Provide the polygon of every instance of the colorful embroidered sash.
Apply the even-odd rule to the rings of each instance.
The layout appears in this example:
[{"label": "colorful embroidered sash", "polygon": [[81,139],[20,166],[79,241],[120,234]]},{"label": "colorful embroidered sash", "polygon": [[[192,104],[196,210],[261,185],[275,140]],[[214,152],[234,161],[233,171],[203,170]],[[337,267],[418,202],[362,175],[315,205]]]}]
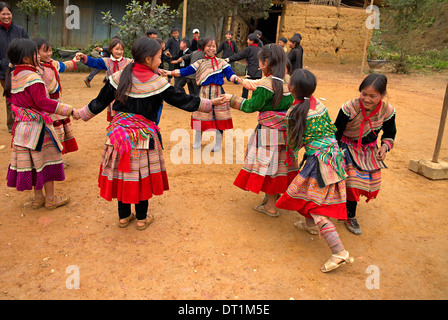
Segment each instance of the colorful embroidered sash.
[{"label": "colorful embroidered sash", "polygon": [[112,122],[107,129],[107,135],[109,138],[111,143],[118,152],[120,156],[120,160],[118,170],[122,172],[131,172],[130,163],[130,159],[131,149],[136,147],[139,140],[145,140],[154,136],[159,130],[158,126],[146,118],[140,115],[129,113],[118,112],[115,116]]}]

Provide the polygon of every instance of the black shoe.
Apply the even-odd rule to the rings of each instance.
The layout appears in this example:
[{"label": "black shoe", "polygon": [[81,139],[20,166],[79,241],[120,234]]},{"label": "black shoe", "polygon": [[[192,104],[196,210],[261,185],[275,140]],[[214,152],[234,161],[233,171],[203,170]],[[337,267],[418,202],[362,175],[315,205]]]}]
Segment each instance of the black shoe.
[{"label": "black shoe", "polygon": [[358,223],[356,218],[348,218],[346,222],[345,220],[344,222],[348,230],[353,233],[357,235],[359,235],[363,232],[362,231]]},{"label": "black shoe", "polygon": [[87,78],[85,79],[84,80],[84,81],[87,87],[91,87],[90,82]]}]

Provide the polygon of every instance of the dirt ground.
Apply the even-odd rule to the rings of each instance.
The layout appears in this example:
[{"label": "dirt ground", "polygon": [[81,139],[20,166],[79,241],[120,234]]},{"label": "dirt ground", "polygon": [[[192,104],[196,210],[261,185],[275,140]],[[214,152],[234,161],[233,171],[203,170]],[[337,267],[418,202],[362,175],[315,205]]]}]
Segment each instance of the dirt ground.
[{"label": "dirt ground", "polygon": [[[31,210],[32,191],[20,192],[6,187],[6,181],[0,184],[0,299],[83,299],[234,300],[369,299],[448,299],[448,235],[447,231],[448,181],[431,181],[410,171],[408,167],[410,159],[431,159],[434,150],[448,73],[400,75],[386,73],[389,79],[388,100],[396,109],[398,131],[395,148],[387,156],[381,191],[378,198],[369,203],[361,202],[358,207],[358,219],[363,230],[361,237],[351,234],[340,221],[335,223],[345,246],[355,258],[353,266],[344,266],[329,274],[322,274],[319,269],[330,256],[330,251],[323,240],[295,228],[292,224],[299,219],[298,213],[283,211],[279,218],[272,218],[256,212],[251,208],[261,201],[263,196],[243,191],[232,185],[242,165],[235,160],[232,164],[224,164],[224,152],[216,154],[223,158],[223,164],[174,164],[169,153],[179,142],[178,138],[169,138],[175,129],[189,129],[190,114],[170,106],[165,106],[160,126],[164,144],[170,190],[150,200],[150,211],[155,217],[154,223],[145,231],[137,231],[134,223],[125,229],[118,228],[117,204],[100,199],[97,178],[107,122],[105,113],[88,122],[73,122],[80,151],[64,156],[69,165],[66,171],[66,181],[56,184],[57,194],[71,195],[72,203],[55,211]],[[317,96],[328,107],[333,121],[342,104],[358,95],[357,89],[363,77],[357,66],[339,65],[308,65],[318,78]],[[62,74],[63,101],[80,108],[96,96],[102,85],[102,73],[96,77],[88,89],[83,82],[86,73]],[[0,99],[0,176],[5,180],[10,156],[10,137],[5,125],[4,99]],[[256,114],[245,114],[232,110],[234,126],[244,131],[257,126]],[[73,274],[69,266],[77,266],[80,278],[80,289],[69,289],[65,283]],[[440,155],[441,160],[448,160],[448,133],[446,131]],[[224,88],[227,92],[241,94],[241,87],[227,83]],[[203,141],[203,149],[214,142]]]}]

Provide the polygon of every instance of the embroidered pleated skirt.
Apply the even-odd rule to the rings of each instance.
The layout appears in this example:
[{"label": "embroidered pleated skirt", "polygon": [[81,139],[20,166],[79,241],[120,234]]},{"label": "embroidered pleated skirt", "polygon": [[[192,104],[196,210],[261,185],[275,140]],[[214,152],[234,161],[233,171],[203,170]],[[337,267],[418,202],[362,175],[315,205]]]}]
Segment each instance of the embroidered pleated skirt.
[{"label": "embroidered pleated skirt", "polygon": [[[208,113],[197,111],[192,113],[191,120],[191,129],[198,131],[206,131],[211,129],[224,131],[233,128],[233,122],[229,102],[222,105],[214,106],[212,112]],[[200,87],[200,97],[211,100],[220,97],[224,92],[222,86],[216,85],[207,85]]]},{"label": "embroidered pleated skirt", "polygon": [[249,139],[243,166],[234,182],[234,185],[246,191],[250,191],[257,194],[261,192],[269,194],[280,194],[284,193],[297,174],[299,170],[297,162],[292,159],[288,156],[286,144],[285,143],[283,131],[273,130],[263,126],[258,126]]},{"label": "embroidered pleated skirt", "polygon": [[124,203],[135,204],[145,200],[149,200],[154,195],[162,195],[164,191],[169,190],[169,187],[165,163],[163,156],[163,150],[159,135],[155,134],[153,137],[153,145],[139,148],[132,148],[130,154],[130,168],[129,172],[124,172],[120,168],[120,162],[122,158],[117,150],[107,140],[103,150],[102,159],[100,168],[99,179],[100,196],[109,201],[116,199]]},{"label": "embroidered pleated skirt", "polygon": [[276,208],[299,212],[303,216],[312,220],[312,215],[317,215],[329,217],[341,220],[346,220],[347,216],[346,209],[346,193],[344,180],[334,183],[326,185],[322,185],[322,178],[320,170],[319,161],[316,156],[308,156],[308,157],[302,169],[289,186],[285,193],[280,198],[276,204]]},{"label": "embroidered pleated skirt", "polygon": [[[41,133],[39,151],[12,144],[12,152],[11,159],[7,174],[7,186],[15,188],[19,191],[31,190],[34,188],[37,190],[42,190],[45,183],[53,181],[65,181],[65,174],[62,159],[62,155],[54,139],[47,129],[43,129]],[[20,134],[18,131],[14,134]]]},{"label": "embroidered pleated skirt", "polygon": [[359,150],[348,143],[339,142],[340,148],[346,152],[345,161],[347,176],[346,181],[347,201],[360,201],[360,197],[362,196],[366,197],[366,202],[368,202],[372,199],[376,198],[380,190],[382,177],[381,174],[381,169],[386,167],[384,163],[380,162],[375,159],[375,154],[377,150],[377,146],[364,146]]}]

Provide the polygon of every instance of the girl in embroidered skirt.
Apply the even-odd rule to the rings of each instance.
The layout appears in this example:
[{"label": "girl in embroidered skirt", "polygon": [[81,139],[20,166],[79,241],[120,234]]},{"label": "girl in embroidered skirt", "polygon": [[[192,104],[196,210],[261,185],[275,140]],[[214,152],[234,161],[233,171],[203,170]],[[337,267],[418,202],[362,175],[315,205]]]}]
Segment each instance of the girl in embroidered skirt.
[{"label": "girl in embroidered skirt", "polygon": [[[76,70],[79,59],[76,58],[65,62],[56,61],[52,59],[52,47],[48,40],[41,38],[37,38],[33,40],[37,46],[40,63],[37,70],[45,84],[50,97],[50,98],[60,102],[61,98],[62,90],[60,78],[60,73]],[[78,146],[73,131],[70,117],[65,117],[55,114],[50,115],[54,121],[53,125],[63,147],[62,154],[78,151]]]},{"label": "girl in embroidered skirt", "polygon": [[279,214],[275,206],[279,194],[284,193],[298,172],[297,162],[292,160],[287,149],[286,140],[286,123],[285,118],[286,112],[295,100],[288,88],[289,76],[286,75],[286,54],[277,44],[270,44],[263,47],[258,54],[259,64],[264,76],[260,81],[244,84],[249,88],[256,84],[256,88],[250,99],[230,95],[226,95],[226,99],[230,101],[230,107],[248,113],[258,112],[258,125],[249,140],[243,167],[233,184],[244,190],[251,191],[255,193],[264,192],[266,196],[262,203],[254,207],[255,210],[277,218]]},{"label": "girl in embroidered skirt", "polygon": [[[230,66],[225,60],[216,57],[217,46],[214,38],[204,38],[202,50],[205,55],[203,59],[197,61],[185,68],[172,71],[165,71],[165,74],[177,77],[184,77],[196,73],[196,81],[200,89],[200,97],[208,99],[213,99],[221,96],[224,92],[222,85],[224,84],[223,75],[230,81],[236,83],[241,83],[242,81],[239,77],[235,75]],[[221,150],[222,144],[222,135],[224,130],[233,129],[233,124],[229,104],[227,103],[222,105],[214,107],[212,113],[194,112],[191,118],[191,128],[196,131],[193,147],[196,149],[201,147],[202,132],[211,129],[216,130],[216,139],[213,151],[217,151]]]},{"label": "girl in embroidered skirt", "polygon": [[[201,111],[210,112],[213,104],[223,103],[221,98],[210,100],[188,95],[170,85],[167,80],[156,73],[161,62],[162,48],[157,41],[144,36],[135,42],[132,49],[132,54],[135,62],[110,77],[96,99],[92,100],[88,105],[74,114],[75,119],[80,118],[87,121],[105,109],[112,101],[116,100],[113,107],[117,113],[107,130],[107,137],[103,153],[99,177],[100,196],[109,201],[116,197],[118,201],[119,227],[127,227],[130,221],[137,217],[137,230],[144,230],[153,220],[153,216],[147,213],[149,204],[148,200],[154,195],[162,195],[164,191],[169,189],[159,128],[155,123],[163,101],[171,105],[189,112]],[[136,210],[136,217],[131,212],[131,204],[135,204]]]},{"label": "girl in embroidered skirt", "polygon": [[[360,96],[345,103],[342,107],[335,122],[337,129],[336,137],[341,147],[346,152],[346,168],[348,176],[346,180],[347,196],[347,214],[348,218],[345,224],[351,232],[358,235],[362,232],[355,217],[357,204],[361,196],[366,196],[366,202],[377,197],[381,183],[381,169],[387,168],[384,162],[387,152],[393,148],[396,133],[395,116],[395,109],[383,99],[386,93],[387,83],[387,77],[380,74],[370,74],[364,79],[359,88]],[[381,139],[381,147],[378,148],[377,143],[378,136],[381,130],[383,131]]]},{"label": "girl in embroidered skirt", "polygon": [[321,268],[321,272],[328,272],[337,268],[343,263],[352,263],[353,259],[345,249],[330,218],[345,220],[346,215],[345,173],[343,159],[343,152],[339,148],[334,134],[337,130],[332,123],[326,107],[312,96],[316,87],[316,78],[310,71],[298,68],[291,76],[289,89],[296,99],[287,114],[287,130],[288,136],[287,143],[297,156],[299,149],[305,147],[304,165],[300,172],[295,178],[286,191],[277,202],[276,206],[282,209],[297,211],[307,219],[294,223],[298,228],[306,230],[313,234],[319,233],[326,241],[332,252],[332,256]]},{"label": "girl in embroidered skirt", "polygon": [[[132,62],[132,60],[128,58],[124,57],[124,44],[119,38],[115,37],[111,41],[109,45],[109,49],[110,57],[98,58],[93,58],[82,53],[76,53],[81,62],[92,68],[102,70],[106,70],[106,77],[110,76],[114,73],[120,70],[123,70],[126,66]],[[112,108],[113,102],[107,107],[107,121],[112,121],[115,114]]]},{"label": "girl in embroidered skirt", "polygon": [[[11,64],[7,71],[5,91],[5,96],[11,102],[11,106],[15,116],[15,121],[12,133],[12,154],[7,176],[7,187],[14,187],[19,191],[30,190],[34,189],[34,200],[32,204],[33,209],[44,207],[49,210],[65,205],[70,201],[68,197],[54,196],[54,181],[65,181],[65,175],[62,160],[62,146],[53,126],[53,121],[50,115],[54,113],[63,116],[70,116],[74,109],[70,106],[49,98],[45,84],[37,71],[39,64],[36,45],[32,40],[24,39],[17,39],[10,43],[8,54]],[[45,189],[45,197],[42,190]]]}]

